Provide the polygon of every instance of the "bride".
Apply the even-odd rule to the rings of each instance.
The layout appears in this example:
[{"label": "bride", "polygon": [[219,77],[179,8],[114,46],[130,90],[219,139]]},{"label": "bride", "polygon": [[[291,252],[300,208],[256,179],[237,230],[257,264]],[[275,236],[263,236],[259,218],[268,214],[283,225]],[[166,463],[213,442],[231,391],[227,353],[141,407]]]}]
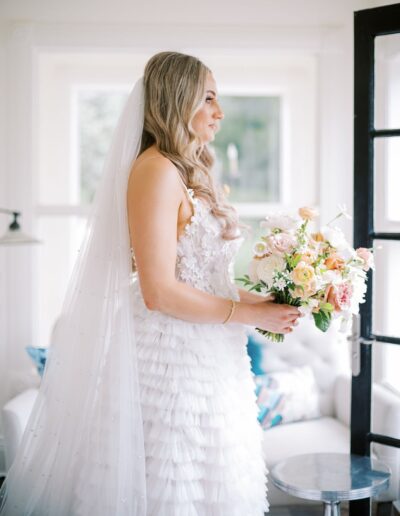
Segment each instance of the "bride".
[{"label": "bride", "polygon": [[228,204],[212,176],[213,160],[208,145],[214,138],[223,117],[213,73],[197,58],[175,52],[160,52],[148,61],[143,76],[135,85],[118,124],[81,247],[54,336],[40,390],[15,460],[0,492],[0,515],[77,516],[262,516],[268,509],[266,494],[266,468],[262,454],[262,430],[258,423],[254,388],[246,346],[245,325],[257,326],[279,333],[291,332],[300,314],[296,307],[274,304],[270,299],[236,288],[229,271],[242,240],[238,219],[233,207]]}]

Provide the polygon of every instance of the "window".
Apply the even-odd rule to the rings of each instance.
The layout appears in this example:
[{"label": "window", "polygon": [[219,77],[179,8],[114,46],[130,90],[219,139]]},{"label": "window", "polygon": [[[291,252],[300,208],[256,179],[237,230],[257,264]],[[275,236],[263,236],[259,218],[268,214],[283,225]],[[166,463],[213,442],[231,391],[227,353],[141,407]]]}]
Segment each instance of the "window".
[{"label": "window", "polygon": [[76,173],[79,179],[79,203],[91,204],[102,172],[103,163],[109,147],[113,131],[123,107],[129,93],[128,89],[117,90],[113,89],[107,89],[77,88],[75,95],[77,117],[73,124],[78,136],[75,151],[79,157]]},{"label": "window", "polygon": [[280,98],[263,96],[221,96],[220,101],[224,114],[221,129],[217,134],[213,146],[216,151],[216,168],[222,182],[230,187],[230,202],[279,202],[280,192],[279,178],[280,172]]}]

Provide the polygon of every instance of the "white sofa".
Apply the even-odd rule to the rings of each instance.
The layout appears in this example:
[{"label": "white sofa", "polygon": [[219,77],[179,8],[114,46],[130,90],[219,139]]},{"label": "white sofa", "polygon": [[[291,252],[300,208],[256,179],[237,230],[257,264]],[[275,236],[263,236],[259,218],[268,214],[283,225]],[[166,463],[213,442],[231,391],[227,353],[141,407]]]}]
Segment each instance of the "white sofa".
[{"label": "white sofa", "polygon": [[[349,429],[351,380],[349,344],[346,338],[333,327],[325,334],[316,329],[310,321],[302,320],[300,325],[293,334],[286,336],[284,343],[269,343],[259,336],[264,344],[263,368],[269,372],[286,370],[305,365],[310,365],[314,373],[319,392],[321,417],[311,420],[284,424],[265,430],[263,443],[265,460],[269,469],[280,460],[293,455],[311,452],[350,452],[350,433]],[[28,389],[9,401],[2,409],[6,449],[6,463],[7,469],[12,462],[37,394],[37,389]],[[373,385],[374,413],[374,431],[400,438],[400,398],[381,385]],[[374,453],[392,468],[392,480],[390,490],[381,497],[382,500],[392,500],[400,498],[399,486],[400,470],[400,450],[382,446],[374,445]],[[281,493],[269,479],[268,486],[268,496],[271,506],[308,503]]]}]

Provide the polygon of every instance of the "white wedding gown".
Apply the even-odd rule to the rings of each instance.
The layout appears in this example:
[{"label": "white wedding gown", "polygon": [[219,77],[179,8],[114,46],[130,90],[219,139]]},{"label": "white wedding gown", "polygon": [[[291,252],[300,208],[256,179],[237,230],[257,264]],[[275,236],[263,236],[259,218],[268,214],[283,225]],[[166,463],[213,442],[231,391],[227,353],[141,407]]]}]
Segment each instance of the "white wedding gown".
[{"label": "white wedding gown", "polygon": [[[245,325],[232,323],[226,324],[192,323],[147,309],[144,303],[138,279],[132,283],[134,299],[140,391],[144,427],[148,516],[262,516],[268,509],[266,490],[267,472],[262,453],[263,432],[257,420],[258,412],[249,358],[246,349]],[[176,278],[199,289],[217,296],[239,300],[238,290],[231,278],[230,269],[242,239],[227,241],[220,237],[221,224],[203,201],[193,196],[192,190],[186,190],[194,208],[194,215],[178,240],[177,249]]]}]

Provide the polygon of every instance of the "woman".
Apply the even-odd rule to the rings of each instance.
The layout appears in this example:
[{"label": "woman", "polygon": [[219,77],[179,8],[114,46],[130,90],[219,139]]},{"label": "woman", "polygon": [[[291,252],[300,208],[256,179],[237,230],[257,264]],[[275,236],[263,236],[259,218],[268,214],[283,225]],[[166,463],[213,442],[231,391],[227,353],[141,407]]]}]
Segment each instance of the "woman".
[{"label": "woman", "polygon": [[224,515],[257,516],[268,510],[265,488],[266,474],[261,447],[262,432],[258,424],[254,391],[246,349],[246,337],[243,324],[258,326],[282,333],[290,332],[300,314],[297,308],[273,303],[257,295],[236,288],[229,275],[229,267],[241,242],[235,213],[220,196],[211,176],[212,157],[206,145],[214,139],[223,115],[217,96],[217,87],[211,71],[195,57],[164,51],[150,59],[144,73],[145,102],[144,129],[140,154],[133,165],[128,184],[127,203],[131,241],[139,279],[134,284],[138,358],[146,456],[148,515]]},{"label": "woman", "polygon": [[[243,324],[256,325],[280,333],[290,332],[299,315],[297,308],[272,304],[267,300],[237,289],[227,272],[240,243],[236,214],[221,198],[210,174],[212,160],[206,144],[212,140],[223,115],[217,100],[216,84],[210,71],[195,57],[166,51],[150,58],[143,77],[136,82],[117,125],[79,253],[52,338],[49,356],[36,400],[17,453],[0,492],[0,516],[226,516],[261,516],[266,509],[265,470],[261,452],[261,437]],[[132,254],[136,260],[137,278],[132,282]]]}]

